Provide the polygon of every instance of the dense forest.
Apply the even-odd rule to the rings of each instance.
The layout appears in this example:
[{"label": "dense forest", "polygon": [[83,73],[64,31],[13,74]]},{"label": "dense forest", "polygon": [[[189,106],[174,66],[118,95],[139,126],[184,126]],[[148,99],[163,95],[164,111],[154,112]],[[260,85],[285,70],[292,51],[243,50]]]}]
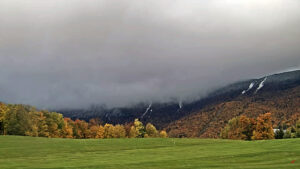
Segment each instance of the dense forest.
[{"label": "dense forest", "polygon": [[74,138],[132,138],[139,137],[137,138],[150,137],[167,137],[167,133],[164,131],[158,131],[153,124],[149,123],[145,126],[136,118],[134,122],[123,125],[119,124],[115,125],[109,124],[103,124],[100,119],[92,119],[88,122],[78,119],[74,121],[69,118],[64,118],[63,115],[55,112],[51,112],[44,110],[38,110],[31,106],[17,104],[17,105],[0,103],[0,135],[19,135],[26,136],[43,137],[47,137]]}]

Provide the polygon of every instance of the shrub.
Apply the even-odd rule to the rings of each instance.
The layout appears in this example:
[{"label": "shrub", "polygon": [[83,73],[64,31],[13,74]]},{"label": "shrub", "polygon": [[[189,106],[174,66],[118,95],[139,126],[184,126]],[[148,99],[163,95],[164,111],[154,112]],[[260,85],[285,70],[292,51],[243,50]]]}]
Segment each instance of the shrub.
[{"label": "shrub", "polygon": [[163,138],[167,138],[168,136],[166,132],[167,131],[161,131],[160,133],[160,137]]}]

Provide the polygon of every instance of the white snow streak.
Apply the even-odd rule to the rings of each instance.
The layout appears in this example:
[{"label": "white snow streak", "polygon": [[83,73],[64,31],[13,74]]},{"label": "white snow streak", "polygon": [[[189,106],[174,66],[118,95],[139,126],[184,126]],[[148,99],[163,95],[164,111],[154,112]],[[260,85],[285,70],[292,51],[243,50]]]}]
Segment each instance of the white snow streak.
[{"label": "white snow streak", "polygon": [[178,104],[180,110],[183,106],[183,104],[181,100],[180,100]]},{"label": "white snow streak", "polygon": [[242,91],[242,94],[244,94],[253,88],[255,83],[253,82],[248,86],[250,87],[246,90]]},{"label": "white snow streak", "polygon": [[259,87],[257,88],[255,93],[257,93],[260,89],[264,87],[264,84],[267,79],[267,76],[259,85]]},{"label": "white snow streak", "polygon": [[[145,112],[141,117],[142,118],[147,114],[150,109],[152,105],[152,104],[151,102]],[[152,113],[152,108],[151,111]]]}]

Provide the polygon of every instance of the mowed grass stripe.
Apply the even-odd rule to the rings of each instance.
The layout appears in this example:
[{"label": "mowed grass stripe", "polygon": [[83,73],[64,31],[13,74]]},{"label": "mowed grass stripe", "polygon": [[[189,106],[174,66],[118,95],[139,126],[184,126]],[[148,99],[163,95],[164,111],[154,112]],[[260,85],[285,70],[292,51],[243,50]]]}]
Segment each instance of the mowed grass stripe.
[{"label": "mowed grass stripe", "polygon": [[[168,168],[172,169],[181,168],[300,168],[300,139],[271,140],[263,141],[241,141],[214,139],[175,139],[171,138],[165,139],[158,138],[140,139],[78,139],[42,138],[15,136],[0,136],[0,168],[97,168],[110,169],[115,168],[130,169],[139,168],[137,169],[146,168],[152,169],[159,168]],[[294,159],[296,163],[291,163]]]}]

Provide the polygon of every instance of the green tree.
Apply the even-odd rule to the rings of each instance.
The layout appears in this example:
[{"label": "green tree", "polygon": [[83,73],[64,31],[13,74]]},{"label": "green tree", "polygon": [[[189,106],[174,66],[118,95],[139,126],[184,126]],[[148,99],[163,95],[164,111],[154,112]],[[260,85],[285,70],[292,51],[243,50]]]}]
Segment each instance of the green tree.
[{"label": "green tree", "polygon": [[274,134],[275,134],[275,139],[283,139],[284,137],[284,133],[283,128],[280,124],[278,131],[277,129]]},{"label": "green tree", "polygon": [[61,114],[54,112],[50,112],[44,111],[43,113],[45,114],[46,118],[46,123],[48,127],[49,137],[62,137],[59,135],[63,132],[61,131],[63,128],[64,124],[64,120],[62,114]]},{"label": "green tree", "polygon": [[20,105],[11,105],[10,111],[7,112],[5,126],[7,134],[12,135],[26,135],[26,132],[28,132],[33,129],[31,128],[33,127],[31,123],[32,122],[29,113],[31,110],[28,106]]},{"label": "green tree", "polygon": [[239,127],[239,123],[240,119],[239,117],[234,117],[236,118],[232,118],[225,127],[226,128],[222,129],[221,134],[221,138],[226,139],[241,139],[241,135]]}]

